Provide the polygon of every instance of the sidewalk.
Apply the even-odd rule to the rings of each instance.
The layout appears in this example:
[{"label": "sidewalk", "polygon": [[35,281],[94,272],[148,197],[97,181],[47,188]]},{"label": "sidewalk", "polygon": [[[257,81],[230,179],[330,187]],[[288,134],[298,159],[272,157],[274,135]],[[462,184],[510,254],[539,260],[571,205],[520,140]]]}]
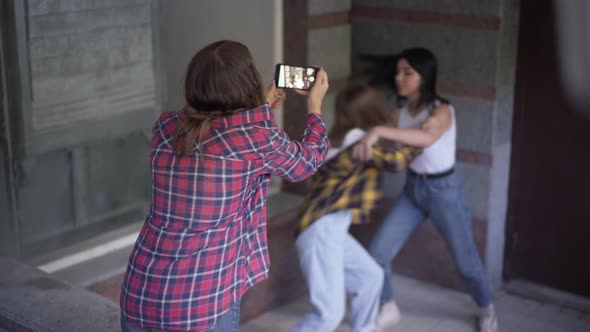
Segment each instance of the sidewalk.
[{"label": "sidewalk", "polygon": [[[142,224],[141,222],[113,235],[98,236],[88,248],[78,247],[70,248],[68,255],[61,252],[52,254],[47,260],[53,263],[31,262],[35,265],[43,265],[52,276],[72,285],[77,285],[100,295],[117,308],[122,277],[134,239],[128,242],[120,241],[121,236],[125,238],[138,231]],[[396,294],[402,315],[402,320],[397,326],[390,328],[391,332],[419,332],[426,331],[449,332],[477,332],[476,317],[477,309],[468,294],[398,275],[394,279]],[[513,295],[515,290],[510,287],[512,282],[505,287],[510,291],[499,291],[496,295],[496,304],[501,332],[590,332],[590,299],[583,298],[583,304],[566,306],[554,304],[567,302],[553,300],[543,301],[529,300],[521,296]],[[266,312],[260,316],[241,324],[240,332],[275,332],[288,331],[312,308],[305,296],[293,302]],[[280,250],[275,252],[285,253],[281,247],[285,241],[284,237],[293,235],[284,233],[281,225],[288,222],[290,218],[282,218],[280,214],[288,210],[301,197],[282,193],[268,200],[269,231],[275,231],[269,240]],[[274,276],[289,273],[289,264],[294,264],[283,257],[273,263]],[[272,282],[275,288],[299,287],[298,285],[286,284],[285,278],[279,278]],[[255,307],[244,301],[243,317],[251,317],[247,311]],[[337,332],[351,331],[346,318]],[[0,314],[0,332],[8,322],[3,320]],[[271,297],[276,290],[264,289],[269,292],[267,297]],[[110,248],[104,249],[105,243],[109,243]],[[87,255],[87,260],[77,259]],[[540,296],[534,298],[553,298]]]},{"label": "sidewalk", "polygon": [[119,331],[119,310],[118,305],[79,286],[71,284],[12,258],[0,256],[0,318],[0,332],[64,332],[75,331],[94,332]]},{"label": "sidewalk", "polygon": [[[118,331],[118,297],[121,275],[114,276],[86,288],[101,296],[84,291],[81,287],[63,282],[35,269],[13,260],[0,259],[0,264],[5,270],[0,281],[0,332],[64,331]],[[477,331],[475,318],[477,310],[467,294],[402,276],[396,275],[394,280],[398,302],[402,313],[402,320],[397,326],[390,328],[390,332],[423,332],[427,331],[448,332],[472,332]],[[496,304],[501,332],[590,332],[590,313],[540,301],[531,301],[504,291],[496,293]],[[240,332],[287,332],[312,308],[305,296],[293,302],[269,311],[241,325]],[[336,331],[346,332],[351,330],[345,320]]]},{"label": "sidewalk", "polygon": [[[390,332],[423,332],[427,331],[448,332],[477,332],[476,315],[477,309],[467,294],[408,278],[397,274],[394,280],[396,287],[397,300],[402,314],[402,319],[398,325],[391,328]],[[501,291],[496,294],[496,305],[499,322],[500,332],[590,332],[590,314],[542,302],[529,300]],[[240,328],[240,332],[276,332],[289,331],[305,313],[312,309],[306,296],[297,301],[271,311],[243,324]],[[351,329],[345,319],[336,332],[347,332]]]},{"label": "sidewalk", "polygon": [[[396,326],[391,328],[390,332],[421,332],[426,331],[449,332],[477,332],[476,315],[478,310],[469,296],[465,293],[396,274],[394,280],[397,300],[402,314],[402,321]],[[533,300],[514,294],[515,290],[508,287],[509,291],[503,290],[496,293],[495,301],[499,322],[500,332],[590,332],[590,299],[584,299],[584,305],[558,305],[554,303],[564,303],[554,299],[545,301]],[[105,297],[114,303],[118,303],[123,268],[131,248],[123,248],[110,254],[55,273],[55,275]],[[278,307],[242,324],[240,328],[240,332],[287,332],[312,308],[305,296],[284,306]],[[342,332],[351,331],[346,318],[337,331]],[[104,266],[111,266],[110,272],[106,275],[93,271],[92,267],[104,272]],[[90,279],[82,280],[89,275],[102,276],[100,281]],[[535,298],[553,298],[540,296]]]}]

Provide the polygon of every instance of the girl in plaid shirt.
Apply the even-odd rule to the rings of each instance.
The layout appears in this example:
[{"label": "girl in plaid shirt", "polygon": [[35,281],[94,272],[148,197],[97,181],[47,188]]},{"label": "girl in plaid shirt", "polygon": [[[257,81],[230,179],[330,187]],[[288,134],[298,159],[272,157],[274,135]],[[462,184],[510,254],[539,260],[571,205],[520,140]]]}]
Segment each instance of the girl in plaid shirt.
[{"label": "girl in plaid shirt", "polygon": [[272,85],[264,92],[260,76],[254,65],[249,50],[242,44],[231,41],[219,41],[200,50],[190,62],[185,78],[185,96],[187,105],[182,111],[162,114],[153,127],[150,161],[152,176],[152,199],[150,211],[131,253],[120,296],[122,331],[238,331],[240,299],[247,289],[268,277],[269,261],[266,234],[266,212],[265,203],[270,175],[277,175],[291,181],[300,181],[312,175],[322,163],[329,147],[325,125],[321,117],[321,103],[328,87],[328,76],[322,68],[318,73],[316,83],[309,93],[307,122],[303,138],[298,141],[291,140],[283,130],[277,126],[270,108],[283,102],[284,93]]},{"label": "girl in plaid shirt", "polygon": [[401,171],[419,153],[419,149],[405,147],[389,150],[375,148],[372,161],[366,162],[352,160],[352,145],[362,138],[369,127],[387,123],[387,115],[374,90],[366,85],[348,87],[339,93],[336,100],[336,119],[329,136],[334,147],[330,148],[326,162],[315,175],[309,192],[300,210],[301,214],[296,244],[300,265],[309,287],[311,302],[315,310],[307,315],[292,331],[329,332],[335,330],[344,317],[347,291],[351,296],[351,323],[353,332],[365,332],[374,331],[375,323],[384,276],[381,268],[368,253],[347,231],[351,223],[368,223],[371,212],[382,196],[382,170]]}]

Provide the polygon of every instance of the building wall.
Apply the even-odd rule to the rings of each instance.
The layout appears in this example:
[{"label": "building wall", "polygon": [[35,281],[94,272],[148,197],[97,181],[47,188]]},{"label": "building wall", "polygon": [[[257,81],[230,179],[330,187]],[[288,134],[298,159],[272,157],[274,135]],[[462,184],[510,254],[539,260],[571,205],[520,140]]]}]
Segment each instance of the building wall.
[{"label": "building wall", "polygon": [[[10,38],[3,40],[3,51],[12,56],[5,58],[5,78],[11,82],[19,82],[19,88],[27,92],[22,99],[14,102],[13,86],[8,86],[9,102],[7,106],[11,122],[10,144],[15,153],[6,164],[14,164],[13,172],[6,172],[10,190],[14,190],[17,213],[7,222],[19,225],[10,232],[15,236],[22,258],[30,258],[144,218],[150,193],[148,156],[149,152],[149,129],[159,111],[159,97],[155,65],[157,42],[153,33],[153,2],[149,0],[100,1],[46,0],[29,0],[7,8],[8,13],[22,28],[5,21],[2,29]],[[18,78],[12,72],[15,67],[19,69]],[[16,52],[13,41],[20,43]]]},{"label": "building wall", "polygon": [[[3,78],[12,84],[6,86],[8,102],[2,106],[8,113],[9,133],[5,136],[3,149],[12,153],[3,155],[2,187],[10,207],[15,206],[15,214],[3,213],[2,228],[13,238],[9,241],[2,240],[2,253],[29,258],[46,253],[144,218],[150,193],[148,156],[149,152],[149,128],[159,110],[159,98],[155,64],[157,39],[153,32],[153,13],[156,3],[149,0],[131,0],[115,1],[30,0],[5,3],[2,26]],[[5,249],[7,244],[14,249]]]},{"label": "building wall", "polygon": [[[311,65],[324,66],[328,74],[330,85],[322,104],[322,115],[329,130],[334,121],[334,109],[335,97],[338,91],[348,84],[350,78],[351,68],[350,56],[351,52],[350,25],[349,16],[351,3],[349,0],[341,1],[332,0],[328,1],[313,0],[284,1],[284,59],[287,63],[300,66]],[[305,99],[289,91],[283,114],[285,131],[292,137],[297,139],[303,133],[307,111]],[[293,183],[283,182],[282,190],[299,194],[305,194],[306,183]]]},{"label": "building wall", "polygon": [[163,108],[167,111],[176,110],[184,105],[183,81],[186,68],[193,55],[199,50],[210,43],[224,39],[234,40],[244,43],[250,50],[265,83],[268,84],[272,81],[275,63],[282,58],[281,31],[282,22],[281,9],[281,1],[275,0],[260,0],[250,1],[246,4],[241,4],[231,0],[205,1],[177,0],[172,6],[162,2],[160,6],[160,24],[161,44],[164,51],[161,55],[163,78],[165,82],[164,88],[166,95]]},{"label": "building wall", "polygon": [[[5,65],[11,68],[18,67],[19,71],[5,73],[8,81],[19,77],[24,97],[10,102],[7,107],[14,120],[13,132],[15,173],[0,181],[14,180],[18,213],[11,220],[18,224],[18,245],[23,248],[22,257],[31,257],[145,218],[151,192],[148,158],[152,124],[160,112],[178,110],[183,104],[183,78],[186,65],[195,52],[210,42],[221,39],[234,39],[245,43],[249,47],[266,84],[271,82],[275,63],[280,62],[282,54],[282,2],[278,0],[261,0],[240,4],[233,1],[175,1],[173,6],[166,2],[154,0],[29,0],[6,7],[12,22],[1,25],[10,36],[3,48],[19,46]],[[280,124],[282,114],[280,109],[276,114]],[[278,178],[273,180],[277,188]]]},{"label": "building wall", "polygon": [[[463,177],[469,205],[473,215],[473,229],[477,244],[487,263],[488,273],[497,287],[500,281],[502,264],[505,215],[506,209],[512,111],[512,101],[514,90],[514,70],[516,59],[516,44],[518,8],[518,1],[507,0],[485,1],[411,1],[353,0],[351,11],[352,39],[352,73],[361,72],[366,64],[360,60],[360,54],[394,54],[408,47],[421,46],[429,48],[437,55],[439,62],[439,94],[450,99],[455,108],[458,127],[457,156],[457,169]],[[437,256],[437,252],[446,252],[445,244],[430,225],[422,226],[402,253],[400,258],[402,266],[411,259],[420,257],[425,263],[440,266],[453,266],[449,255],[438,261],[429,261],[429,257]],[[403,183],[403,175],[394,175],[388,179],[388,193],[393,196],[397,195]],[[412,268],[405,269],[407,273],[425,277],[433,271],[427,267],[421,268],[413,264]],[[440,276],[443,283],[457,286],[462,283],[456,278]],[[426,246],[417,244],[418,239],[428,241]],[[455,268],[451,267],[446,274],[451,275]]]},{"label": "building wall", "polygon": [[0,210],[3,211],[0,217],[0,253],[10,256],[18,256],[18,245],[17,236],[18,232],[14,226],[12,202],[7,181],[9,173],[6,168],[7,164],[5,149],[1,148],[2,153],[0,156]]},{"label": "building wall", "polygon": [[488,239],[486,247],[486,257],[487,265],[492,281],[496,286],[501,284],[503,271],[508,203],[508,191],[510,175],[510,160],[512,152],[511,148],[515,93],[515,75],[517,64],[518,35],[520,10],[520,0],[504,0],[501,4],[502,25],[499,33],[498,54],[496,77],[496,101],[494,111],[492,150],[493,157],[490,172],[490,188],[488,208]]},{"label": "building wall", "polygon": [[[31,137],[27,149],[30,154],[38,154],[77,145],[81,142],[127,135],[127,132],[138,127],[149,127],[159,104],[154,66],[153,23],[153,2],[149,0],[98,1],[44,0],[28,0],[26,8],[26,42],[28,63],[31,97],[30,108],[25,115],[29,123],[27,135]],[[122,126],[114,123],[127,122]],[[152,111],[151,117],[144,115]]]},{"label": "building wall", "polygon": [[[162,107],[164,111],[177,111],[184,105],[184,91],[183,80],[188,63],[197,51],[209,44],[216,41],[226,39],[239,41],[248,47],[261,74],[265,84],[270,84],[273,79],[275,64],[282,61],[282,0],[256,0],[245,3],[230,0],[210,1],[175,0],[173,6],[160,2],[160,21],[162,76],[163,88],[165,95]],[[273,178],[271,192],[276,192],[279,188],[280,180]],[[280,126],[282,122],[282,110],[278,110],[274,113]]]},{"label": "building wall", "polygon": [[308,5],[309,25],[309,33],[307,38],[308,46],[307,56],[309,64],[315,64],[324,66],[329,76],[330,87],[324,100],[322,114],[329,129],[334,122],[334,111],[335,97],[339,90],[346,85],[351,75],[351,27],[349,19],[349,14],[351,6],[351,0],[340,1],[332,0],[333,1],[310,0]]},{"label": "building wall", "polygon": [[4,39],[3,26],[0,24],[0,211],[3,211],[0,215],[0,253],[12,256],[18,256],[18,231],[15,227],[16,225],[14,217],[13,198],[12,186],[10,185],[11,177],[10,159],[11,151],[11,144],[8,123],[8,115],[5,94],[4,67],[4,53],[2,49]]}]

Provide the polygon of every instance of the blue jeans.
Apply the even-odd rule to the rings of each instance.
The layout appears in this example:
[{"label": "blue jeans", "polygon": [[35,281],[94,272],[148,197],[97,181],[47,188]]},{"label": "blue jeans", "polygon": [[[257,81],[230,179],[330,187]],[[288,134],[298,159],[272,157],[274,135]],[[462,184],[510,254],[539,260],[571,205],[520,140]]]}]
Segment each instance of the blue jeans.
[{"label": "blue jeans", "polygon": [[[240,302],[239,300],[231,305],[229,311],[228,311],[219,317],[215,326],[210,329],[202,331],[205,332],[237,332],[239,327],[240,315]],[[121,324],[122,332],[169,332],[171,331],[155,328],[142,328],[134,325],[125,319],[123,313],[121,313]]]},{"label": "blue jeans", "polygon": [[315,311],[309,313],[296,325],[292,331],[303,332],[333,332],[344,318],[346,307],[346,293],[350,293],[351,299],[350,319],[353,332],[372,332],[375,328],[375,321],[378,309],[383,280],[383,273],[380,267],[363,247],[347,232],[351,222],[351,210],[346,210],[328,214],[311,224],[297,239],[295,243],[301,268],[309,287],[310,299]]},{"label": "blue jeans", "polygon": [[491,288],[472,237],[471,217],[467,208],[462,183],[457,174],[454,172],[448,176],[427,179],[408,173],[402,193],[384,219],[371,243],[369,250],[379,265],[383,267],[385,274],[385,278],[381,301],[385,302],[393,300],[392,275],[392,269],[391,262],[404,244],[420,223],[429,218],[443,237],[450,249],[455,262],[468,291],[475,301],[481,307],[485,307],[491,303]]}]

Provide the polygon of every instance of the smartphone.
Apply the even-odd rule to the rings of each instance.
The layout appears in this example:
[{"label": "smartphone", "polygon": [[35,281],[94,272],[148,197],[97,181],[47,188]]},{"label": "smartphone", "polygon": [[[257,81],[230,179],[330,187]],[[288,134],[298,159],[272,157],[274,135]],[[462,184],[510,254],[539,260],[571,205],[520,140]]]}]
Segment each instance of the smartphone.
[{"label": "smartphone", "polygon": [[316,76],[319,68],[315,67],[304,67],[282,64],[277,64],[275,68],[275,74],[274,79],[277,87],[282,88],[293,89],[310,90],[316,80]]}]

